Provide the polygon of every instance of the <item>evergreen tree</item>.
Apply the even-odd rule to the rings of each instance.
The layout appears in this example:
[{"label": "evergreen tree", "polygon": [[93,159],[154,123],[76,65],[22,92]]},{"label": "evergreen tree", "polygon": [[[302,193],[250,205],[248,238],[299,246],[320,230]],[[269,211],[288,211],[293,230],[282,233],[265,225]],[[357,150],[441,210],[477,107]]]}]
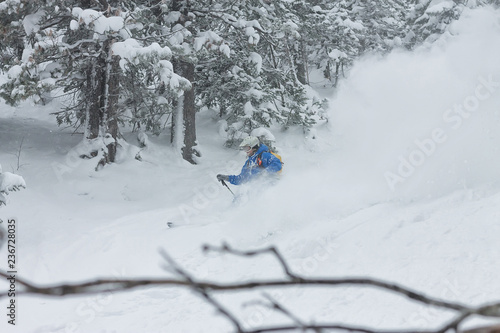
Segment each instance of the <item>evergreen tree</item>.
[{"label": "evergreen tree", "polygon": [[416,46],[424,42],[432,43],[445,31],[450,23],[459,18],[464,8],[467,4],[468,0],[414,0],[411,5],[411,9],[408,16],[409,31],[405,39],[406,46],[411,49]]},{"label": "evergreen tree", "polygon": [[[14,65],[19,64],[22,59],[24,47],[24,42],[26,35],[24,31],[21,27],[22,14],[17,9],[17,5],[15,1],[5,1],[0,3],[0,70],[8,70]],[[32,1],[25,4],[25,8],[32,8],[36,6]]]},{"label": "evergreen tree", "polygon": [[405,35],[407,29],[405,19],[409,6],[407,1],[393,0],[380,0],[376,1],[370,0],[356,0],[352,6],[351,15],[361,21],[364,27],[363,33],[360,37],[360,42],[362,46],[362,52],[373,51],[384,53],[391,50],[395,47],[402,46],[402,39]]},{"label": "evergreen tree", "polygon": [[272,105],[273,98],[270,84],[263,75],[263,60],[258,48],[262,36],[265,32],[258,19],[260,15],[254,12],[257,8],[248,2],[236,7],[230,1],[220,2],[213,8],[203,11],[203,17],[207,26],[230,46],[222,52],[208,52],[204,53],[197,68],[197,80],[200,93],[199,105],[220,110],[218,114],[228,120],[228,145],[238,140],[242,133],[249,133],[255,128],[263,126],[268,127],[278,116]]},{"label": "evergreen tree", "polygon": [[[133,130],[144,130],[159,134],[166,126],[170,126],[172,138],[185,160],[195,164],[197,154],[195,114],[199,108],[216,109],[220,117],[226,120],[229,146],[256,128],[277,125],[310,127],[320,116],[322,104],[308,93],[309,75],[312,69],[321,71],[334,85],[357,57],[366,52],[387,52],[400,45],[412,48],[425,41],[432,42],[445,31],[448,24],[458,18],[466,5],[466,0],[415,0],[408,2],[397,0],[317,0],[275,1],[249,0],[245,2],[193,0],[57,0],[35,1],[8,0],[0,3],[0,56],[9,80],[0,90],[0,95],[11,105],[31,96],[35,102],[46,103],[57,97],[65,104],[56,114],[57,122],[83,128],[90,148],[88,156],[99,156],[102,163],[113,162],[121,142],[120,127],[129,124]],[[476,4],[498,4],[498,0],[482,0]]]},{"label": "evergreen tree", "polygon": [[[124,105],[128,102],[135,106],[136,115],[141,112],[144,106],[151,108],[148,120],[156,117],[150,115],[158,112],[157,104],[162,104],[158,94],[145,93],[155,85],[160,88],[170,85],[172,90],[178,92],[189,86],[189,82],[174,74],[169,60],[172,54],[168,47],[162,47],[148,40],[141,43],[132,37],[134,32],[143,31],[134,17],[144,6],[138,7],[132,2],[106,1],[75,1],[54,0],[43,2],[37,5],[25,6],[12,1],[12,8],[0,8],[5,13],[13,10],[19,13],[7,25],[13,29],[21,23],[31,19],[32,27],[30,31],[26,31],[24,58],[9,71],[11,79],[2,89],[2,96],[12,104],[24,98],[37,95],[39,100],[51,92],[65,93],[66,108],[56,113],[58,122],[84,127],[86,140],[99,141],[89,146],[95,151],[89,152],[89,156],[100,155],[100,164],[114,161],[120,135],[118,125],[125,113]],[[151,79],[135,81],[142,89],[136,91],[143,98],[140,105],[139,98],[130,99],[130,92],[134,89],[131,80],[138,77]],[[156,60],[152,70],[149,66],[126,66],[131,63],[137,64],[141,61]],[[125,100],[119,98],[121,87],[127,87],[127,93]],[[124,76],[122,70],[134,75]],[[130,12],[122,8],[132,8]],[[177,82],[171,85],[171,81]]]},{"label": "evergreen tree", "polygon": [[256,1],[247,1],[236,6],[230,1],[222,1],[209,10],[202,11],[209,20],[206,24],[230,46],[230,58],[222,58],[208,52],[199,64],[197,72],[197,83],[200,90],[200,105],[218,109],[219,115],[228,121],[228,144],[230,145],[243,135],[259,127],[268,127],[272,124],[280,124],[285,127],[296,125],[307,127],[314,123],[319,103],[309,99],[306,93],[304,63],[299,66],[304,54],[300,48],[301,37],[298,32],[300,20],[290,3],[283,1],[268,2]]},{"label": "evergreen tree", "polygon": [[309,55],[309,62],[318,69],[323,71],[324,77],[336,84],[341,74],[345,68],[351,65],[353,61],[362,51],[363,46],[360,39],[364,36],[366,28],[356,15],[352,15],[352,1],[340,1],[336,2],[324,1],[316,1],[316,5],[311,8],[311,12],[307,15],[302,34],[307,42],[307,47]]},{"label": "evergreen tree", "polygon": [[[60,1],[54,0],[41,2],[30,1],[28,7],[21,3],[14,4],[19,15],[9,22],[12,28],[24,23],[26,35],[24,53],[24,59],[16,66],[17,70],[15,74],[10,76],[11,80],[3,88],[2,96],[12,104],[31,96],[36,96],[43,101],[45,96],[58,89],[74,96],[74,104],[57,114],[58,122],[85,123],[87,139],[94,139],[105,134],[111,139],[105,145],[107,149],[102,157],[113,162],[116,152],[117,127],[116,122],[116,100],[118,86],[115,78],[117,62],[112,56],[110,47],[115,34],[106,35],[110,23],[105,21],[108,17],[115,16],[110,3],[108,8],[101,12],[89,8],[86,16],[80,16],[79,21],[73,20],[74,16],[85,13],[77,5],[90,5],[90,1]],[[114,23],[121,25],[120,21]]]}]

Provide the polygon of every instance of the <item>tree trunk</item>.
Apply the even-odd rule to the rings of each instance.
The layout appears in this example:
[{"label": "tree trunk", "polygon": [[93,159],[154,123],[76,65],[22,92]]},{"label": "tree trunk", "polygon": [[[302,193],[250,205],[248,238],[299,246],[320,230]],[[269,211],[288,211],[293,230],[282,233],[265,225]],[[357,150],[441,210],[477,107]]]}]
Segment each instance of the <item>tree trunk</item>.
[{"label": "tree trunk", "polygon": [[299,43],[299,51],[297,55],[296,53],[296,61],[297,77],[300,83],[305,85],[310,83],[309,82],[307,72],[307,58],[305,54],[305,50],[304,41],[301,39]]},{"label": "tree trunk", "polygon": [[334,86],[336,89],[338,82],[339,78],[340,62],[336,62],[335,80]]},{"label": "tree trunk", "polygon": [[[194,147],[196,146],[196,137],[195,116],[196,112],[195,103],[195,96],[194,77],[195,65],[187,60],[179,59],[173,63],[175,72],[190,81],[192,85],[190,90],[184,91],[183,96],[178,99],[175,113],[172,124],[172,131],[171,140],[176,144],[181,144],[179,139],[182,138],[182,146],[181,150],[183,159],[195,165],[194,156],[200,156]],[[189,1],[183,0],[173,0],[171,5],[172,10],[181,12],[182,14],[177,23],[188,26],[185,22],[189,20]],[[178,114],[182,112],[182,115]]]},{"label": "tree trunk", "polygon": [[170,143],[173,144],[175,140],[176,122],[176,105],[174,101],[173,106],[172,117],[170,129],[171,130],[170,137]]},{"label": "tree trunk", "polygon": [[106,127],[106,131],[112,138],[112,142],[107,143],[109,162],[112,163],[116,161],[117,139],[119,134],[118,125],[118,113],[119,83],[120,70],[119,63],[119,57],[110,55],[108,61],[111,62],[107,64],[108,72],[106,76],[107,78],[107,104],[105,109],[107,122]]},{"label": "tree trunk", "polygon": [[182,155],[184,159],[192,164],[197,164],[194,160],[194,155],[199,156],[198,152],[195,150],[196,142],[196,137],[195,114],[196,116],[195,99],[194,74],[195,68],[193,63],[183,62],[181,64],[183,76],[191,82],[192,86],[190,90],[184,92],[183,114],[184,140],[184,145],[182,149]]},{"label": "tree trunk", "polygon": [[102,115],[101,102],[101,94],[103,83],[102,81],[104,64],[98,59],[91,59],[86,73],[87,87],[87,91],[86,95],[88,106],[87,105],[88,128],[86,129],[87,139],[94,139],[98,137],[100,132],[100,127]]},{"label": "tree trunk", "polygon": [[[171,136],[170,141],[176,148],[180,148],[182,144],[183,138],[182,122],[183,102],[184,96],[180,96],[173,100],[173,106],[171,128]],[[181,62],[174,59],[172,62],[173,66],[174,72],[182,76],[182,71]]]},{"label": "tree trunk", "polygon": [[113,42],[111,39],[104,42],[101,55],[97,58],[91,59],[86,74],[86,97],[88,102],[87,111],[87,118],[86,138],[91,140],[100,137],[104,140],[107,150],[103,158],[98,164],[102,166],[107,163],[112,163],[116,161],[117,143],[117,138],[119,137],[118,120],[118,106],[120,83],[120,76],[119,57],[112,55],[110,49]]}]

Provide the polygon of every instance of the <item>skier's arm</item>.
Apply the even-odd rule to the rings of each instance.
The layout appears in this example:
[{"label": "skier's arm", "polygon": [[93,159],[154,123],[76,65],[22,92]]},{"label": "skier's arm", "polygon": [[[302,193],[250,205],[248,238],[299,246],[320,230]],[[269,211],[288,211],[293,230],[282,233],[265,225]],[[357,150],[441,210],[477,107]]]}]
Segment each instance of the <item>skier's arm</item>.
[{"label": "skier's arm", "polygon": [[245,182],[248,181],[250,175],[249,174],[249,169],[244,167],[239,175],[230,175],[228,180],[229,180],[230,183],[234,185],[240,185],[240,184]]},{"label": "skier's arm", "polygon": [[246,162],[239,175],[230,175],[228,180],[231,184],[235,185],[239,185],[248,181],[253,178],[256,174],[260,173],[262,169],[258,167],[254,166],[255,167],[248,167]]}]

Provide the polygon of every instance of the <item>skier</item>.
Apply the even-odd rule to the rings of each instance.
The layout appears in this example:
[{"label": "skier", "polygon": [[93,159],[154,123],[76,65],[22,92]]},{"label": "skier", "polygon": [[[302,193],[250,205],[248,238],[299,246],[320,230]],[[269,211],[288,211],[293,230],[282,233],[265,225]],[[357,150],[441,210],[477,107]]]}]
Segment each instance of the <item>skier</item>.
[{"label": "skier", "polygon": [[282,164],[280,156],[271,152],[267,146],[259,142],[259,138],[252,136],[247,137],[240,143],[239,148],[245,151],[248,157],[239,175],[227,175],[217,174],[217,181],[228,181],[234,185],[239,185],[261,176],[263,175],[276,174],[282,170]]}]

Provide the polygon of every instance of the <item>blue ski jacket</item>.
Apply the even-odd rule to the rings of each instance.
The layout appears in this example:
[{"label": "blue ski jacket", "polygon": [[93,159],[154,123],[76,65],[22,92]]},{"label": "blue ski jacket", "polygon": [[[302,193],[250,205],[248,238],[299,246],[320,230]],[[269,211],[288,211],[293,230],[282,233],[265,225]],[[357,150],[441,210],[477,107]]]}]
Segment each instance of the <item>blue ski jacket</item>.
[{"label": "blue ski jacket", "polygon": [[[270,153],[269,149],[265,144],[260,144],[258,150],[251,156],[247,159],[239,175],[230,175],[228,179],[230,183],[234,185],[238,185],[249,181],[264,173],[275,173],[279,172],[282,168],[282,163],[277,157]],[[260,155],[261,163],[260,167],[257,160]]]}]

